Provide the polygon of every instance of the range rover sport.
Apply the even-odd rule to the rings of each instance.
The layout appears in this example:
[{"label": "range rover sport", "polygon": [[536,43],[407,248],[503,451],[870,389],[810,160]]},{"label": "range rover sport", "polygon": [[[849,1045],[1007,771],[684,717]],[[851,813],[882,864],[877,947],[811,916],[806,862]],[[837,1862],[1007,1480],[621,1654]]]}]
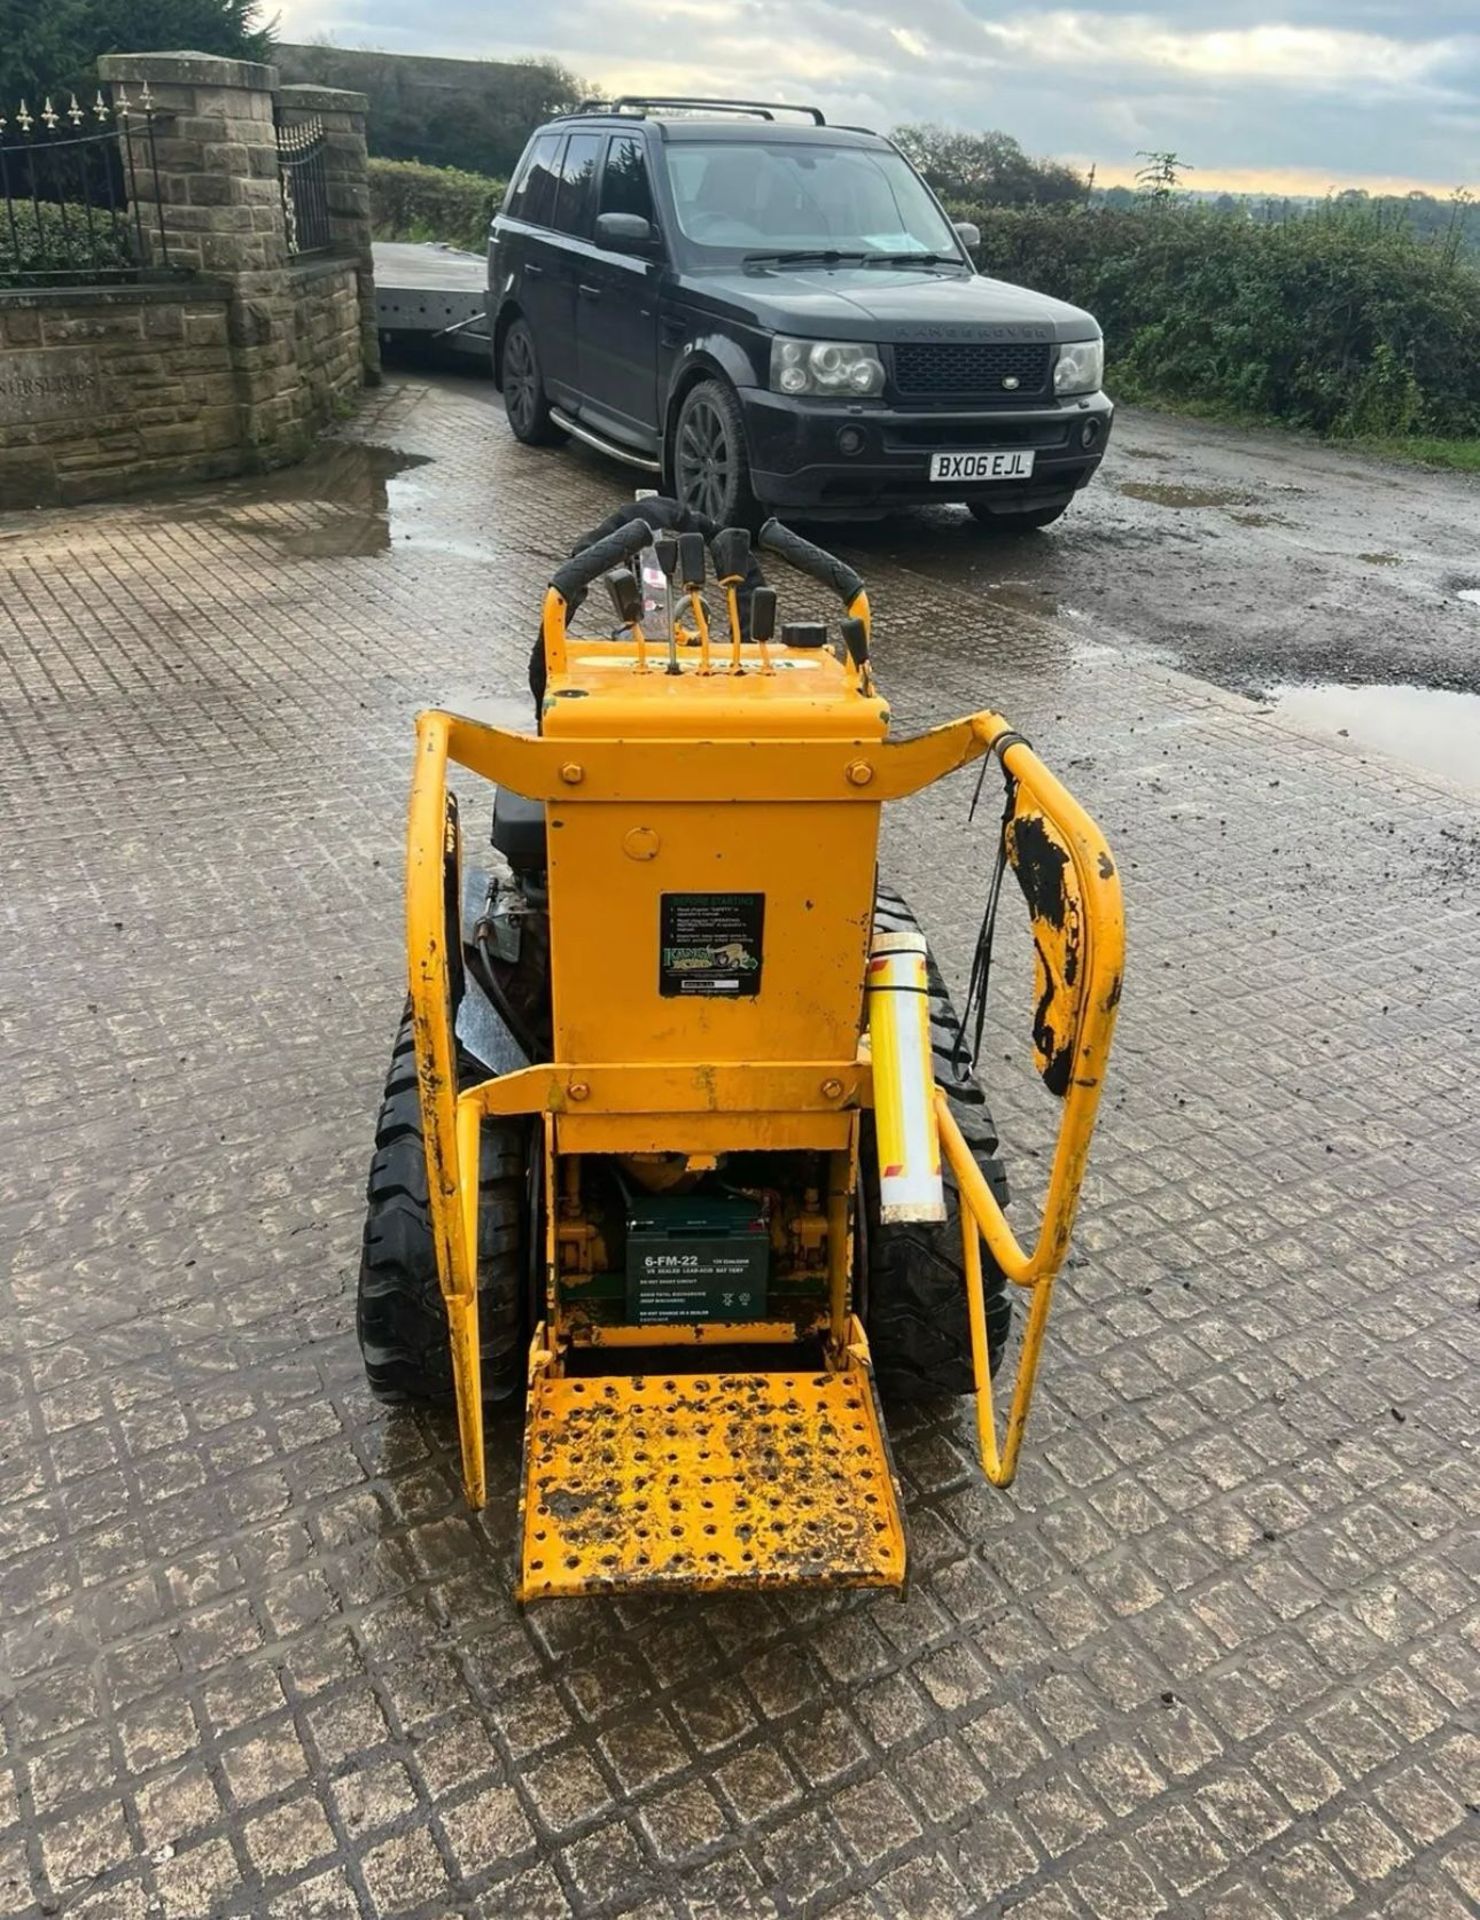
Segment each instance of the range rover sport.
[{"label": "range rover sport", "polygon": [[1049,525],[1092,476],[1105,450],[1114,409],[1101,389],[1104,347],[1093,317],[1061,301],[976,273],[969,252],[975,230],[953,226],[925,183],[887,138],[826,123],[820,111],[740,102],[621,99],[553,121],[532,136],[490,230],[488,300],[494,371],[514,434],[530,445],[573,436],[656,476],[663,488],[725,525],[777,512],[800,518],[860,519],[923,500],[963,502],[981,522],[1019,530]]}]

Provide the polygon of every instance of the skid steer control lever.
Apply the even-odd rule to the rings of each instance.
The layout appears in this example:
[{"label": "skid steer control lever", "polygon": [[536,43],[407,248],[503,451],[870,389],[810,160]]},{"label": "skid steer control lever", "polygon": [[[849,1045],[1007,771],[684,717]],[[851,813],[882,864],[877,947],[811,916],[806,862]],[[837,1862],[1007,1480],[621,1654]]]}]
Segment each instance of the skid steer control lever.
[{"label": "skid steer control lever", "polygon": [[696,532],[680,534],[678,538],[679,560],[682,583],[685,591],[692,593],[702,590],[706,577],[706,556],[703,536]]},{"label": "skid steer control lever", "polygon": [[772,670],[767,647],[774,636],[777,608],[777,595],[773,588],[762,586],[754,591],[751,601],[751,637],[759,645],[762,672],[769,674]]},{"label": "skid steer control lever", "polygon": [[603,577],[615,611],[620,622],[625,625],[630,626],[640,621],[642,610],[642,596],[636,580],[629,568],[622,567],[611,570]]},{"label": "skid steer control lever", "polygon": [[642,624],[643,598],[641,589],[635,576],[629,567],[618,567],[608,572],[603,578],[619,622],[629,633],[636,647],[638,672],[647,672],[645,636]]},{"label": "skid steer control lever", "polygon": [[737,584],[744,578],[750,553],[750,535],[744,527],[728,527],[715,535],[710,548],[716,578],[723,586],[733,582]]},{"label": "skid steer control lever", "polygon": [[666,672],[670,675],[678,675],[681,671],[677,655],[677,642],[673,590],[674,581],[679,569],[680,559],[679,540],[674,534],[665,532],[655,536],[652,542],[653,550],[664,579],[665,625],[668,653]]},{"label": "skid steer control lever", "polygon": [[739,604],[739,590],[744,580],[750,556],[750,536],[745,528],[729,527],[717,534],[711,543],[711,554],[716,578],[726,595],[726,606],[731,639],[728,673],[738,675],[744,672],[741,655],[742,629]]},{"label": "skid steer control lever", "polygon": [[701,652],[700,672],[707,675],[711,669],[711,644],[707,613],[702,596],[706,575],[706,548],[702,533],[686,532],[679,535],[679,561],[683,588],[689,599],[689,607],[699,639]]}]

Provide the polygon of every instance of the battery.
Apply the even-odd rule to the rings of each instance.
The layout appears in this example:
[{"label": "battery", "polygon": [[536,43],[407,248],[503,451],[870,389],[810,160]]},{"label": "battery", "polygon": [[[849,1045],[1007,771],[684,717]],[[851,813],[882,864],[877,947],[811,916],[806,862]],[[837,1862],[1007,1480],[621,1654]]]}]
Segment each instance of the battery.
[{"label": "battery", "polygon": [[627,1319],[638,1325],[754,1320],[764,1317],[770,1261],[770,1229],[763,1205],[748,1195],[696,1194],[634,1196],[629,1204],[626,1241]]}]

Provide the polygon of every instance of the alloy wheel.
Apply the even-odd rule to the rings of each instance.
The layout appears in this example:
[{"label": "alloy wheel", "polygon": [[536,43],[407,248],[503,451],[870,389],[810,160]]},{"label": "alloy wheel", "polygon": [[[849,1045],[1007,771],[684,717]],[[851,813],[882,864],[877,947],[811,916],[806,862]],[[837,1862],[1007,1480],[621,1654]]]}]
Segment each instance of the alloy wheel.
[{"label": "alloy wheel", "polygon": [[533,425],[538,401],[538,381],[531,344],[521,327],[512,333],[506,345],[504,363],[504,386],[506,407],[516,428],[522,433],[528,432]]},{"label": "alloy wheel", "polygon": [[710,400],[699,397],[685,411],[680,425],[676,457],[679,496],[685,504],[723,523],[732,497],[736,457],[726,421]]}]

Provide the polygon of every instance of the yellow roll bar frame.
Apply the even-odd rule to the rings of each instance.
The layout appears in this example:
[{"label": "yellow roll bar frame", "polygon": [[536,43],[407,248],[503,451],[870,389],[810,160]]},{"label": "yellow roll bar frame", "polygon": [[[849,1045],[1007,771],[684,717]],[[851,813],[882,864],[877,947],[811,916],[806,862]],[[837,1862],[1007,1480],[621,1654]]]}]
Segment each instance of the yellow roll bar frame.
[{"label": "yellow roll bar frame", "polygon": [[[958,1184],[977,1409],[978,1442],[983,1472],[992,1484],[1004,1488],[1014,1480],[1036,1380],[1055,1281],[1069,1246],[1121,994],[1124,960],[1124,916],[1120,880],[1106,842],[1095,823],[1022,740],[1005,745],[999,757],[1023,796],[1052,824],[1068,851],[1084,909],[1072,1063],[1041,1221],[1031,1252],[1024,1252],[961,1133],[944,1095],[937,1091],[936,1111],[942,1149]],[[1029,1291],[1030,1299],[1004,1441],[999,1447],[986,1325],[981,1249],[983,1240],[1008,1281]],[[1007,727],[996,715],[978,715],[972,720],[988,747]]]},{"label": "yellow roll bar frame", "polygon": [[[583,1068],[579,1063],[547,1063],[458,1094],[445,895],[446,860],[457,844],[446,781],[449,760],[528,797],[570,799],[569,762],[575,751],[583,764],[581,799],[676,798],[737,797],[736,770],[721,751],[679,771],[647,741],[637,751],[622,741],[561,742],[508,732],[443,710],[420,713],[407,837],[408,972],[434,1246],[447,1312],[465,1491],[475,1509],[486,1502],[477,1289],[477,1203],[480,1124],[485,1113],[552,1113],[564,1110],[572,1086],[602,1076],[607,1111],[713,1111],[714,1081],[682,1063]],[[1005,1487],[1015,1476],[1056,1276],[1067,1251],[1119,1000],[1124,938],[1119,878],[1100,830],[999,714],[981,712],[909,739],[859,745],[836,740],[724,743],[744,750],[744,791],[770,799],[878,802],[912,793],[997,747],[1005,770],[1067,847],[1084,912],[1072,1067],[1040,1230],[1030,1254],[1022,1251],[942,1098],[936,1097],[940,1143],[959,1190],[982,1469],[993,1484]],[[986,1330],[981,1251],[984,1240],[1006,1277],[1032,1294],[1003,1446],[998,1445]],[[874,1097],[866,1060],[837,1063],[835,1111],[871,1105]],[[787,1105],[787,1068],[785,1063],[754,1069],[756,1106]],[[557,593],[544,607],[553,665],[563,652],[565,608]],[[731,1100],[742,1096],[745,1069],[735,1069]],[[861,756],[871,770],[867,783],[857,780]],[[866,600],[853,609],[866,620]]]}]

